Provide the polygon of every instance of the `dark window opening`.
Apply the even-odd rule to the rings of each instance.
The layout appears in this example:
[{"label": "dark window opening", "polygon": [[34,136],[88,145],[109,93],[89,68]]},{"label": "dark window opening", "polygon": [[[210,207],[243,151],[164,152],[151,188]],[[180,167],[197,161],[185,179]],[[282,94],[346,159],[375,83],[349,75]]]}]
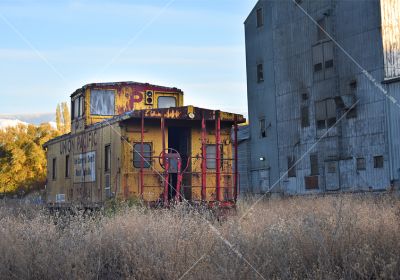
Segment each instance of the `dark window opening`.
[{"label": "dark window opening", "polygon": [[132,152],[134,153],[133,160],[133,164],[135,168],[141,168],[142,163],[143,161],[143,168],[150,168],[152,164],[151,165],[152,157],[152,144],[150,143],[143,143],[143,155],[142,152],[142,144],[140,143],[136,143],[133,147],[134,151]]},{"label": "dark window opening", "polygon": [[327,125],[329,128],[333,127],[336,123],[336,118],[329,118],[327,121]]},{"label": "dark window opening", "polygon": [[288,177],[296,177],[295,159],[294,157],[293,157],[288,157]]},{"label": "dark window opening", "polygon": [[105,147],[105,169],[104,167],[105,172],[109,172],[111,169],[111,147],[112,146],[108,145],[106,146]]},{"label": "dark window opening", "polygon": [[318,158],[318,157],[315,153],[314,155],[310,155],[311,174],[312,175],[319,175]]},{"label": "dark window opening", "polygon": [[327,60],[325,63],[325,68],[332,68],[333,66],[333,60],[331,59],[332,60]]},{"label": "dark window opening", "polygon": [[263,66],[263,64],[258,64],[257,67],[257,82],[259,82],[259,83],[264,81]]},{"label": "dark window opening", "polygon": [[365,158],[357,158],[356,161],[356,166],[357,170],[366,170],[366,162]]},{"label": "dark window opening", "polygon": [[325,129],[326,129],[326,124],[325,120],[318,120],[317,123],[317,128],[318,130]]},{"label": "dark window opening", "polygon": [[303,106],[301,109],[301,125],[304,129],[304,127],[308,127],[310,125],[309,118],[309,110],[308,106]]},{"label": "dark window opening", "polygon": [[324,30],[326,31],[326,19],[325,17],[317,21],[317,39],[318,41],[326,39],[327,37],[326,33],[325,34]]},{"label": "dark window opening", "polygon": [[375,156],[374,159],[374,168],[383,168],[384,163],[384,159],[383,156]]},{"label": "dark window opening", "polygon": [[308,94],[306,93],[302,93],[301,97],[302,95],[302,100],[304,101],[308,100]]},{"label": "dark window opening", "polygon": [[56,168],[57,170],[56,165],[57,163],[56,158],[53,158],[52,163],[52,179],[55,180],[56,180],[57,171]]},{"label": "dark window opening", "polygon": [[357,88],[357,80],[352,80],[349,84],[351,90],[356,90]]},{"label": "dark window opening", "polygon": [[261,119],[259,122],[260,126],[260,136],[261,138],[265,138],[267,136],[266,129],[266,123],[265,119]]},{"label": "dark window opening", "polygon": [[346,118],[348,119],[357,118],[357,110],[355,106],[354,108],[352,108],[346,111]]},{"label": "dark window opening", "polygon": [[257,27],[262,27],[264,24],[263,10],[262,8],[258,8],[256,14],[257,12]]},{"label": "dark window opening", "polygon": [[317,72],[322,71],[323,67],[322,68],[322,63],[318,63],[314,65],[314,72]]},{"label": "dark window opening", "polygon": [[68,155],[66,155],[65,162],[65,177],[68,178],[70,177],[70,156]]}]

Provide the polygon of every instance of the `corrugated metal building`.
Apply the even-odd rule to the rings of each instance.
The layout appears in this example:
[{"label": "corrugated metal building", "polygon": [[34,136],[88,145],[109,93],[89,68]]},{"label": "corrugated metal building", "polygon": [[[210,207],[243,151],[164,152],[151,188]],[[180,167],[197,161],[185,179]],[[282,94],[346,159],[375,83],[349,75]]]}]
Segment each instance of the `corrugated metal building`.
[{"label": "corrugated metal building", "polygon": [[[359,1],[337,0],[259,0],[245,22],[248,98],[250,129],[250,143],[251,157],[249,165],[252,189],[255,194],[270,191],[297,194],[332,191],[383,190],[398,182],[400,173],[400,107],[393,98],[400,101],[400,0],[377,0]],[[323,32],[318,25],[324,28],[330,35]]]}]

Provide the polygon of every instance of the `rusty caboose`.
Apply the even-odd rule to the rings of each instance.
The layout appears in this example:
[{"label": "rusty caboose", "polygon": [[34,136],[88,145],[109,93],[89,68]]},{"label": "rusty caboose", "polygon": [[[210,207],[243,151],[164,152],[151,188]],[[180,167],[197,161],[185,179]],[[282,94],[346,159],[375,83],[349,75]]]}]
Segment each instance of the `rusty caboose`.
[{"label": "rusty caboose", "polygon": [[239,187],[237,145],[237,125],[246,121],[241,115],[183,105],[183,93],[180,89],[133,82],[89,84],[75,91],[71,96],[71,133],[52,139],[44,145],[47,152],[48,169],[47,180],[47,203],[51,206],[64,206],[74,204],[86,207],[99,207],[107,200],[114,197],[124,199],[136,197],[151,205],[167,205],[172,201],[189,201],[193,203],[204,203],[226,205],[233,205],[237,197]]}]

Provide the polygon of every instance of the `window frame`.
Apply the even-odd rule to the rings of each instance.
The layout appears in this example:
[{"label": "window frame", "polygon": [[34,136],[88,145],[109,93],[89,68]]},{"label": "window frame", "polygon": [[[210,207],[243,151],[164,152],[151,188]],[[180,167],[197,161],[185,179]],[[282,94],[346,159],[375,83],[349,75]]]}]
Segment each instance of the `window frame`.
[{"label": "window frame", "polygon": [[[146,154],[145,148],[143,148],[144,153],[143,158],[146,159],[144,162],[143,168],[145,169],[149,169],[152,167],[153,163],[152,161],[153,157],[152,158],[153,150],[153,143],[151,142],[143,142],[144,147],[145,146],[148,145],[149,147],[149,154],[147,157]],[[141,148],[140,146],[143,144],[140,142],[134,142],[132,148],[133,146],[133,154],[132,152],[133,158],[132,163],[134,168],[141,169],[141,157],[139,158],[140,160],[138,165],[135,164],[139,161],[136,161],[135,159],[135,155],[136,153],[140,155],[141,153]],[[139,146],[139,148],[138,150],[135,146]]]},{"label": "window frame", "polygon": [[[95,116],[102,117],[106,117],[115,116],[116,101],[117,91],[114,89],[106,89],[94,88],[90,90],[90,115]],[[113,103],[112,114],[99,114],[99,113],[94,111],[95,109],[93,102],[93,93],[97,91],[108,92],[113,93]]]},{"label": "window frame", "polygon": [[258,9],[257,7],[256,14],[256,24],[257,28],[260,28],[264,26],[264,11],[263,7],[259,7]]},{"label": "window frame", "polygon": [[319,175],[319,168],[318,155],[316,154],[310,154],[310,174],[311,176],[315,176]]},{"label": "window frame", "polygon": [[287,159],[288,168],[287,175],[290,178],[297,177],[296,174],[296,161],[294,156],[288,156]]},{"label": "window frame", "polygon": [[[206,144],[206,168],[209,170],[216,170],[217,163],[216,154],[216,144]],[[223,148],[224,145],[222,144],[220,144],[220,154],[221,152],[220,159],[220,168],[223,169],[223,164],[224,160],[223,153],[224,149]],[[213,146],[215,149],[215,158],[208,158],[208,153],[209,155],[208,148],[212,148]],[[215,161],[214,164],[215,167],[209,167],[209,160],[211,161]]]},{"label": "window frame", "polygon": [[267,137],[267,133],[266,120],[265,118],[260,118],[259,121],[259,137],[261,138],[265,138]]},{"label": "window frame", "polygon": [[57,159],[58,158],[54,157],[52,159],[52,179],[53,181],[57,180]]},{"label": "window frame", "polygon": [[70,178],[70,156],[69,154],[65,156],[65,178]]},{"label": "window frame", "polygon": [[[366,169],[366,161],[365,157],[357,157],[356,160],[356,170],[359,171],[365,171]],[[363,161],[361,164],[360,161]]]},{"label": "window frame", "polygon": [[[178,102],[176,96],[167,96],[163,95],[165,96],[158,96],[157,99],[157,108],[165,109],[177,107],[178,103],[176,102]],[[173,98],[175,100],[175,104],[174,106],[166,107],[161,107],[159,106],[159,102],[160,98]]]},{"label": "window frame", "polygon": [[257,63],[257,83],[261,83],[264,82],[264,74],[263,63]]},{"label": "window frame", "polygon": [[374,168],[376,169],[380,169],[384,168],[384,159],[383,155],[378,155],[380,156],[375,156],[373,157],[374,161]]},{"label": "window frame", "polygon": [[111,144],[106,144],[104,150],[104,172],[106,173],[110,173],[111,169]]}]

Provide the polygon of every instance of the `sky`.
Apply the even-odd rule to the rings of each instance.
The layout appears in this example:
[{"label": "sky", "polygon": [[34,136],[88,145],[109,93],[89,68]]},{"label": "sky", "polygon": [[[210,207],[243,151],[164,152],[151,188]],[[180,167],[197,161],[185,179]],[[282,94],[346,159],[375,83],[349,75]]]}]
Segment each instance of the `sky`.
[{"label": "sky", "polygon": [[133,81],[178,87],[185,92],[185,104],[247,114],[246,76],[244,30],[243,23],[257,0],[118,0],[114,1],[96,0],[72,0],[68,1],[48,0],[0,0],[0,114],[46,113],[54,112],[58,102],[68,102],[71,93],[85,84],[96,82]]}]

